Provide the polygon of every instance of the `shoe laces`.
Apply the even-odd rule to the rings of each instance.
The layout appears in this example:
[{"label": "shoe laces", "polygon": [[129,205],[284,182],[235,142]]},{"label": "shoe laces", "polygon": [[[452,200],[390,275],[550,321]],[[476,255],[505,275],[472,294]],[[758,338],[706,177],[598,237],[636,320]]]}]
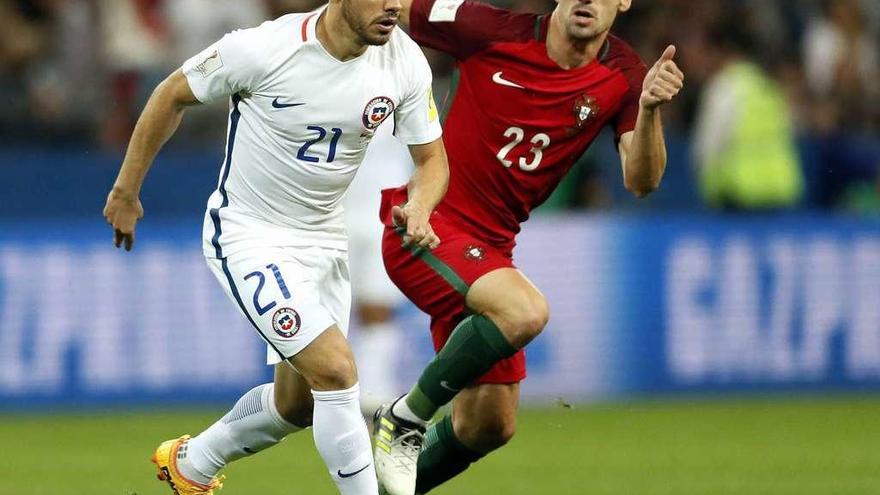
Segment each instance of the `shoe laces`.
[{"label": "shoe laces", "polygon": [[421,451],[424,440],[424,436],[420,431],[413,429],[394,440],[393,452],[395,452],[393,459],[397,467],[406,470],[410,475],[413,471],[413,467],[417,464],[418,457]]}]

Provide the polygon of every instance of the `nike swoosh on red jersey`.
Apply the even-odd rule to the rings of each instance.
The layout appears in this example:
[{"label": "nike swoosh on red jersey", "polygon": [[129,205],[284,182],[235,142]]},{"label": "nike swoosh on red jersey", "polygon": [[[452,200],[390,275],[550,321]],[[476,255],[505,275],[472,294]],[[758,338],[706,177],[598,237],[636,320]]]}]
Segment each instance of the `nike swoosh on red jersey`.
[{"label": "nike swoosh on red jersey", "polygon": [[499,71],[492,75],[492,81],[500,85],[522,89],[526,88],[523,86],[505,79],[502,76],[503,72]]}]

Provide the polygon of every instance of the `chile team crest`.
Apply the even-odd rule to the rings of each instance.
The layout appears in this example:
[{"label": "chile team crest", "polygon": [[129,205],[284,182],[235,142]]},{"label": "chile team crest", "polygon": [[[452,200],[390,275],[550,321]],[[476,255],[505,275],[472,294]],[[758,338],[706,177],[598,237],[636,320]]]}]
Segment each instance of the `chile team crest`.
[{"label": "chile team crest", "polygon": [[576,122],[574,127],[568,129],[568,134],[572,135],[582,130],[585,125],[596,118],[599,114],[600,110],[595,97],[585,94],[576,100],[573,108],[573,112]]},{"label": "chile team crest", "polygon": [[379,127],[389,115],[391,115],[395,108],[394,102],[388,97],[381,96],[373,99],[366,105],[363,115],[363,124],[365,128],[373,130]]},{"label": "chile team crest", "polygon": [[284,338],[293,338],[298,332],[301,326],[301,319],[298,313],[294,310],[290,308],[281,308],[276,311],[273,316],[272,321],[273,330],[279,335]]}]

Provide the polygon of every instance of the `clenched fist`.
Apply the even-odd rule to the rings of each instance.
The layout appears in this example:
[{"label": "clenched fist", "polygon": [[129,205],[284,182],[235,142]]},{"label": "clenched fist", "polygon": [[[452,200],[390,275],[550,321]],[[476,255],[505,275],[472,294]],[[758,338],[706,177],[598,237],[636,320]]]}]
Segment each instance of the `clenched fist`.
[{"label": "clenched fist", "polygon": [[405,228],[403,239],[405,245],[414,245],[425,248],[434,249],[439,246],[440,242],[439,237],[434,232],[429,222],[430,212],[418,207],[410,202],[402,206],[395,206],[392,210],[392,216],[394,225],[401,228]]},{"label": "clenched fist", "polygon": [[645,78],[639,104],[644,108],[652,110],[672,100],[682,89],[684,82],[684,75],[673,60],[677,48],[673,45],[669,45],[659,59],[651,68]]}]

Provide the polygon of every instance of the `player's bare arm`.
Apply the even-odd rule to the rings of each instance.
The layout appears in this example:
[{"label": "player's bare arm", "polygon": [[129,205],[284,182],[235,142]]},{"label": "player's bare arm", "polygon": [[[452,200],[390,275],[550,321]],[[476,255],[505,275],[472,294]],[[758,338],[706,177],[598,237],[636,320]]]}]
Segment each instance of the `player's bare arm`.
[{"label": "player's bare arm", "polygon": [[684,83],[684,75],[673,60],[676,52],[675,46],[669,46],[646,75],[640,99],[640,108],[634,131],[622,135],[619,146],[623,171],[625,187],[638,197],[644,197],[658,188],[664,173],[667,160],[665,142],[663,135],[660,107],[669,102],[680,92]]},{"label": "player's bare arm", "polygon": [[392,212],[395,223],[401,226],[406,226],[407,230],[403,242],[433,249],[440,245],[440,240],[433,230],[429,222],[431,213],[444,196],[448,186],[449,174],[446,152],[441,138],[427,144],[410,146],[410,150],[415,166],[415,171],[408,185],[409,201],[403,206],[394,208]]},{"label": "player's bare arm", "polygon": [[143,208],[139,199],[139,194],[146,175],[160,149],[174,133],[180,124],[185,108],[199,103],[182,72],[178,70],[159,85],[153,93],[137,123],[132,136],[119,174],[108,197],[103,214],[114,230],[114,244],[118,247],[124,246],[127,251],[131,250],[134,244],[136,222],[143,217]]}]

